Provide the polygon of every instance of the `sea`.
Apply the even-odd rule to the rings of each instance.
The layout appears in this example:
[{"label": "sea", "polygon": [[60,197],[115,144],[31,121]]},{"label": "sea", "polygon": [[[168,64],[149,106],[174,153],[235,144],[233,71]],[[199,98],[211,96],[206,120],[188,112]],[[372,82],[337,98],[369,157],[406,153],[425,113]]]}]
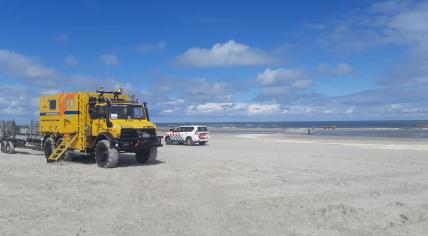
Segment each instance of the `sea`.
[{"label": "sea", "polygon": [[257,133],[283,133],[293,135],[309,135],[330,136],[357,136],[362,137],[366,136],[373,137],[417,138],[428,139],[428,120],[372,120],[370,121],[287,121],[265,122],[207,122],[185,123],[160,123],[159,126],[164,128],[185,125],[191,125],[196,124],[206,126],[216,132]]}]

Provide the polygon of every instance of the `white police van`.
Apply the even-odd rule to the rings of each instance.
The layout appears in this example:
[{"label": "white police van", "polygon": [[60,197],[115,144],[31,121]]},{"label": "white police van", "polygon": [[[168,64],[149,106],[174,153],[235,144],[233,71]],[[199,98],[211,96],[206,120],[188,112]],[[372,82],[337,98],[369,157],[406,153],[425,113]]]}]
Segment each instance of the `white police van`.
[{"label": "white police van", "polygon": [[171,128],[169,132],[166,132],[165,137],[165,142],[167,145],[175,143],[190,145],[197,143],[200,145],[203,145],[207,143],[209,138],[209,132],[206,126],[189,125],[187,126],[180,126],[173,128]]}]

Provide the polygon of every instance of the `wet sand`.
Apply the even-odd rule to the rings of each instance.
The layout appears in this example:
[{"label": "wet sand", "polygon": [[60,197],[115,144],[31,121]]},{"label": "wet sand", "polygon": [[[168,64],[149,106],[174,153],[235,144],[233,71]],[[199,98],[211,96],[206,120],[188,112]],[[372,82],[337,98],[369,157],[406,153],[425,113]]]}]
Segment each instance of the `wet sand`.
[{"label": "wet sand", "polygon": [[40,152],[23,150],[13,155],[0,153],[0,235],[426,235],[428,230],[428,142],[423,139],[403,139],[296,136],[224,133],[214,133],[206,146],[171,145],[160,148],[158,162],[150,165],[139,165],[129,153],[121,155],[119,167],[112,169],[99,169],[95,163],[81,159],[71,162],[46,164]]}]

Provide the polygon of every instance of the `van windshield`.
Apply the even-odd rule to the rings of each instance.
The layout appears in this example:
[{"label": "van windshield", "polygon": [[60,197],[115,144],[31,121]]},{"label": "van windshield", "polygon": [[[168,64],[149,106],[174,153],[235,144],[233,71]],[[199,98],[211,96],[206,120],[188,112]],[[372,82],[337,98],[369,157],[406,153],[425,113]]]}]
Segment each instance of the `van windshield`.
[{"label": "van windshield", "polygon": [[110,111],[110,117],[112,120],[119,119],[146,119],[143,107],[141,105],[123,104],[111,104]]}]

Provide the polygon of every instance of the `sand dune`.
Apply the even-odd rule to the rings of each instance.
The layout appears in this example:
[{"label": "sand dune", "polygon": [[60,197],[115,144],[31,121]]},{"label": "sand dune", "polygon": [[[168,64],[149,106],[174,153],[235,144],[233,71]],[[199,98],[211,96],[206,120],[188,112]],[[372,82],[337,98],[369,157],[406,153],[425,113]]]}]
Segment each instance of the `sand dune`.
[{"label": "sand dune", "polygon": [[264,135],[213,134],[208,146],[191,146],[173,145],[163,147],[159,153],[158,162],[152,165],[138,165],[131,154],[122,154],[118,169],[101,169],[91,162],[79,160],[68,163],[46,164],[39,152],[21,150],[15,155],[0,153],[0,235],[7,235],[425,235],[428,231],[428,152],[425,141],[390,139],[368,139],[295,137]]}]

